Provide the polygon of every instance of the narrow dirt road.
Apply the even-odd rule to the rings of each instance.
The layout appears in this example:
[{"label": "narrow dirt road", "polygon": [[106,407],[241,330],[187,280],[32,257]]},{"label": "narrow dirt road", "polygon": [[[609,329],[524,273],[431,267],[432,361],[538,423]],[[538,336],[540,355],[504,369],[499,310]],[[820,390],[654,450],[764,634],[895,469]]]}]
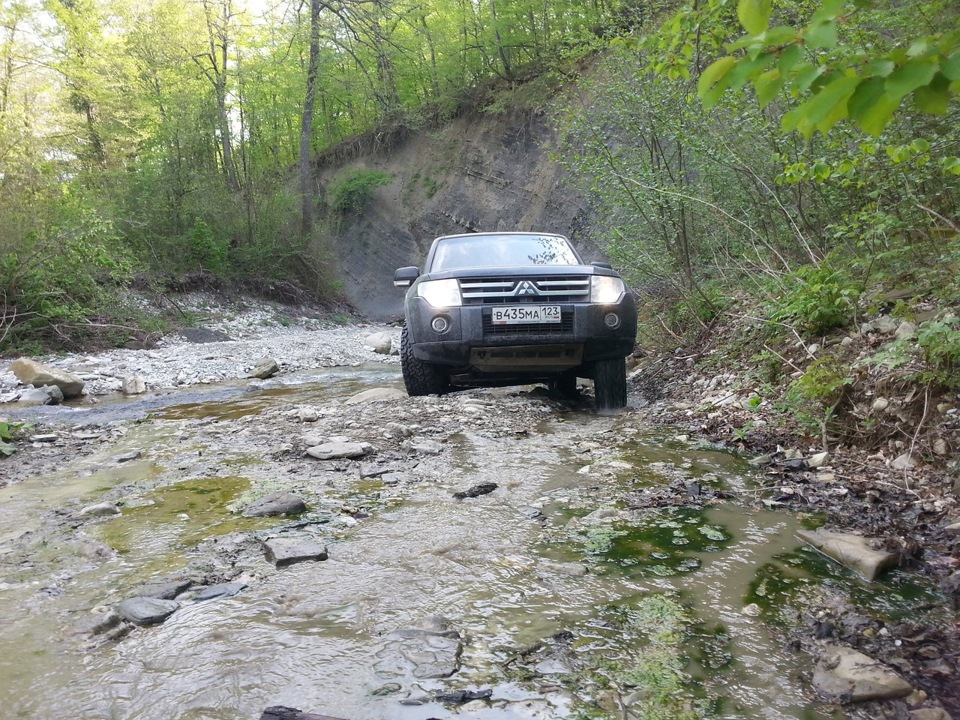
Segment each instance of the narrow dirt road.
[{"label": "narrow dirt road", "polygon": [[[5,718],[256,719],[265,707],[279,705],[346,718],[475,718],[658,717],[826,718],[850,715],[815,699],[807,684],[812,659],[784,648],[783,638],[767,623],[808,594],[851,582],[794,539],[800,518],[733,502],[750,495],[752,469],[743,459],[661,429],[653,432],[633,408],[610,418],[594,414],[591,399],[568,403],[539,388],[511,388],[414,399],[404,396],[396,359],[364,349],[363,338],[378,328],[297,330],[250,341],[246,351],[229,342],[156,351],[151,367],[171,366],[172,386],[127,399],[105,393],[97,404],[28,410],[10,416],[37,423],[35,440],[2,464],[0,531],[0,704]],[[262,355],[276,355],[286,369],[268,382],[209,374],[205,383],[176,382],[186,366],[222,363],[230,355],[241,368]],[[317,348],[312,354],[281,356],[293,347]],[[348,365],[315,359],[336,356]]]}]

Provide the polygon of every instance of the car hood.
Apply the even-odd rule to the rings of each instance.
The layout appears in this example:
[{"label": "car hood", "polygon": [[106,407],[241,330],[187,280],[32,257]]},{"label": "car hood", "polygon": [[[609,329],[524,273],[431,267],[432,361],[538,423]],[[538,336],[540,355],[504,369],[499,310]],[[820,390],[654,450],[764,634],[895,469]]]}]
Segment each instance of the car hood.
[{"label": "car hood", "polygon": [[509,267],[480,267],[460,268],[435,272],[421,276],[420,280],[437,280],[451,278],[497,277],[498,278],[561,275],[591,275],[620,277],[618,273],[610,269],[597,267],[592,265],[526,265]]}]

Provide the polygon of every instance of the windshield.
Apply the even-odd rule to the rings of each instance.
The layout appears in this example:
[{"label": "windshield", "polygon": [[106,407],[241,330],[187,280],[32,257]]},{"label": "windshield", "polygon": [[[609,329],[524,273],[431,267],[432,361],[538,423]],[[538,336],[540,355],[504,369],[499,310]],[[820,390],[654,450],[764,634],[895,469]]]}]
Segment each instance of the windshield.
[{"label": "windshield", "polygon": [[581,261],[565,238],[557,236],[476,234],[469,236],[461,236],[442,239],[437,243],[430,270],[432,272],[470,267],[509,267],[531,265],[579,265]]}]

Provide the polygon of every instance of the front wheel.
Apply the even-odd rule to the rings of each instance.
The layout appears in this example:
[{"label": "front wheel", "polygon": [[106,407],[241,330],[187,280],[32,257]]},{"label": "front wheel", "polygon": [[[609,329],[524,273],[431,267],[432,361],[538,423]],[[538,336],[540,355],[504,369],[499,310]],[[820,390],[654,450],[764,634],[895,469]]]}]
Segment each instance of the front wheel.
[{"label": "front wheel", "polygon": [[402,374],[408,395],[413,396],[421,396],[446,393],[449,389],[449,378],[443,371],[432,365],[424,362],[415,357],[412,350],[407,328],[403,327],[401,334],[401,346],[400,350]]},{"label": "front wheel", "polygon": [[625,358],[596,361],[594,369],[595,406],[599,410],[611,410],[625,407],[627,403],[626,376]]}]

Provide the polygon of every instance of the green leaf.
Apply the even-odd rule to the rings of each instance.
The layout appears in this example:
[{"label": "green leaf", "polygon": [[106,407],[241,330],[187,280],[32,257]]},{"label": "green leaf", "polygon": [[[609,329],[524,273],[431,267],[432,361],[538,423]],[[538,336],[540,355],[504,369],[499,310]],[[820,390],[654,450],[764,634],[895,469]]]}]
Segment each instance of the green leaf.
[{"label": "green leaf", "polygon": [[811,19],[811,24],[821,23],[821,22],[834,20],[842,14],[846,8],[846,0],[823,0],[820,7]]},{"label": "green leaf", "polygon": [[709,89],[713,87],[727,74],[737,61],[737,58],[733,56],[725,56],[714,62],[704,70],[699,79],[698,84],[698,94],[702,99]]},{"label": "green leaf", "polygon": [[951,156],[942,158],[940,162],[943,171],[951,174],[960,175],[960,158]]},{"label": "green leaf", "polygon": [[741,58],[724,78],[724,80],[729,88],[738,89],[741,87],[750,79],[759,73],[769,62],[773,55],[769,53],[764,53],[754,58]]},{"label": "green leaf", "polygon": [[772,101],[777,95],[783,86],[784,80],[778,67],[759,75],[754,81],[754,86],[760,106],[764,107]]},{"label": "green leaf", "polygon": [[768,30],[761,35],[759,39],[769,46],[784,45],[790,43],[795,43],[798,37],[798,33],[795,28],[788,26],[778,26]]},{"label": "green leaf", "polygon": [[786,76],[803,57],[803,52],[799,45],[790,45],[781,52],[779,62],[779,68],[782,75]]},{"label": "green leaf", "polygon": [[960,80],[960,53],[957,54],[943,60],[940,65],[941,72],[951,81],[955,81]]},{"label": "green leaf", "polygon": [[817,49],[821,48],[826,49],[830,49],[835,48],[838,42],[838,31],[836,22],[831,20],[811,24],[804,33],[804,39],[805,43],[808,47]]},{"label": "green leaf", "polygon": [[766,30],[768,26],[772,7],[772,0],[739,0],[737,10],[738,18],[742,26],[752,35],[758,35]]},{"label": "green leaf", "polygon": [[885,82],[883,78],[879,77],[872,77],[866,79],[861,82],[848,102],[848,109],[850,116],[856,120],[864,115],[868,109],[874,105],[885,93]]},{"label": "green leaf", "polygon": [[864,70],[864,74],[869,76],[884,77],[888,77],[896,68],[896,63],[888,59],[879,59],[867,65]]},{"label": "green leaf", "polygon": [[16,449],[13,444],[2,441],[0,441],[0,455],[9,456],[13,454]]},{"label": "green leaf", "polygon": [[[944,86],[938,86],[936,79],[928,86],[922,87],[915,91],[913,98],[916,107],[922,111],[934,115],[943,115],[947,113],[952,96],[948,89],[949,85],[948,83]],[[940,75],[937,77],[944,77]]]},{"label": "green leaf", "polygon": [[810,88],[814,81],[824,73],[826,67],[807,63],[803,63],[796,66],[793,73],[794,77],[791,87],[795,94],[799,94]]},{"label": "green leaf", "polygon": [[910,60],[890,75],[886,80],[886,92],[900,98],[919,88],[929,84],[937,72],[937,66],[924,60]]},{"label": "green leaf", "polygon": [[834,125],[848,115],[847,103],[860,83],[860,78],[853,76],[841,76],[831,82],[804,104],[806,111],[805,116],[797,128],[806,135],[812,134],[812,129],[816,128],[825,133]]},{"label": "green leaf", "polygon": [[880,135],[888,123],[893,113],[899,106],[902,98],[884,93],[869,107],[855,119],[858,126],[867,133],[875,137]]}]

